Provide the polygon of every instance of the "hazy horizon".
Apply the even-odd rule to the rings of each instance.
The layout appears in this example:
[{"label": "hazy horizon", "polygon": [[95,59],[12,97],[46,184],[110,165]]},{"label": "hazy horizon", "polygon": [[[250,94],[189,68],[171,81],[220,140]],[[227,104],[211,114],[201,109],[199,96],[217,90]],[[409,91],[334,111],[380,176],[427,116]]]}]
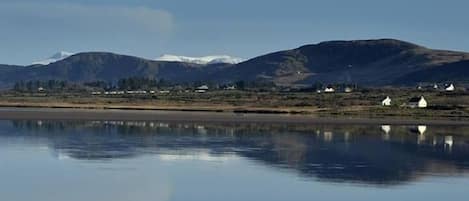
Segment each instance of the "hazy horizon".
[{"label": "hazy horizon", "polygon": [[3,48],[0,48],[0,63],[24,65],[47,58],[59,51],[77,52],[100,51],[111,52],[153,59],[163,54],[170,54],[188,56],[227,55],[247,59],[267,53],[330,40],[348,40],[392,38],[411,42],[431,48],[461,51],[469,51],[469,43],[466,39],[469,29],[465,21],[469,16],[465,10],[469,5],[469,1],[453,0],[442,2],[431,2],[420,0],[410,2],[402,0],[390,1],[362,0],[353,2],[336,0],[321,1],[296,0],[285,2],[272,2],[265,0],[218,1],[214,0],[202,0],[195,2],[188,2],[180,0],[137,0],[132,2],[121,0],[70,0],[66,1],[50,0],[0,0],[0,39]]}]

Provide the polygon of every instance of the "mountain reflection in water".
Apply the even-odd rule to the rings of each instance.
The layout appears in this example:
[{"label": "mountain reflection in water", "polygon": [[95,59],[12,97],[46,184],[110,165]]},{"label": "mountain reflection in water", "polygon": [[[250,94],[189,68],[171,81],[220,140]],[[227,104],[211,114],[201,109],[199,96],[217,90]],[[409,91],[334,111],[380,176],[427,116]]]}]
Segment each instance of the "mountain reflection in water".
[{"label": "mountain reflection in water", "polygon": [[223,123],[204,124],[188,123],[102,121],[86,122],[52,121],[0,121],[0,142],[13,142],[17,140],[26,140],[30,143],[35,143],[49,147],[58,158],[71,158],[79,160],[110,160],[118,158],[130,158],[145,154],[157,155],[163,160],[189,160],[222,161],[235,157],[242,157],[264,165],[297,172],[302,178],[333,182],[348,182],[369,184],[390,185],[403,184],[430,175],[454,176],[466,173],[469,167],[469,130],[465,127],[450,127],[417,125],[413,126],[371,125],[314,125]]}]

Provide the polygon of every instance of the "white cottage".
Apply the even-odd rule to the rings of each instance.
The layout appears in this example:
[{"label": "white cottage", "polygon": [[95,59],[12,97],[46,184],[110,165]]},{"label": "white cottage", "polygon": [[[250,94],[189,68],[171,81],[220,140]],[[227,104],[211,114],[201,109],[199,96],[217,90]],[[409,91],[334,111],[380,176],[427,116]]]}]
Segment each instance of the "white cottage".
[{"label": "white cottage", "polygon": [[391,106],[391,101],[392,101],[390,97],[388,95],[384,100],[383,99],[381,103],[382,105],[383,106]]},{"label": "white cottage", "polygon": [[455,86],[452,84],[450,84],[445,87],[445,91],[450,92],[455,91]]},{"label": "white cottage", "polygon": [[345,87],[344,91],[345,93],[349,93],[353,92],[353,89],[350,87]]},{"label": "white cottage", "polygon": [[208,91],[209,87],[207,85],[204,85],[197,87],[195,91],[197,93],[204,93]]},{"label": "white cottage", "polygon": [[429,105],[428,104],[424,97],[422,96],[420,97],[415,97],[409,100],[408,106],[412,108],[425,108]]},{"label": "white cottage", "polygon": [[325,93],[334,93],[335,91],[336,90],[332,87],[326,87],[324,90]]}]

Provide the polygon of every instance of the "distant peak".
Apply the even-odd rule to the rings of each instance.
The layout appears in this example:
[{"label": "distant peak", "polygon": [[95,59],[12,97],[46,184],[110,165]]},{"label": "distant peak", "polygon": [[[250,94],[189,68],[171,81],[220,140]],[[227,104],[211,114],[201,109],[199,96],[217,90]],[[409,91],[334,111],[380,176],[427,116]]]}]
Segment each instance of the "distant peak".
[{"label": "distant peak", "polygon": [[244,61],[243,59],[226,55],[217,55],[198,57],[194,57],[182,56],[167,54],[163,54],[162,56],[154,60],[158,61],[179,62],[192,63],[204,65],[209,64],[215,64],[222,63],[235,64],[240,63]]},{"label": "distant peak", "polygon": [[69,52],[63,51],[61,51],[54,54],[50,57],[44,60],[40,61],[33,62],[32,65],[47,65],[51,63],[53,63],[64,59],[69,57],[73,55],[74,54]]}]

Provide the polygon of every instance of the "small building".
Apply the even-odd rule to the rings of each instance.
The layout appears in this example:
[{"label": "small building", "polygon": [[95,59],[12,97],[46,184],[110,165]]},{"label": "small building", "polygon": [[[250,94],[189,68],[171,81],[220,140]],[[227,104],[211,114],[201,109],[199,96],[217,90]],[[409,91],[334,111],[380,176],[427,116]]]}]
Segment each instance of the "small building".
[{"label": "small building", "polygon": [[196,88],[199,90],[207,90],[210,88],[206,85],[203,85]]},{"label": "small building", "polygon": [[450,84],[445,87],[445,91],[450,92],[455,91],[455,86],[452,84]]},{"label": "small building", "polygon": [[383,100],[381,101],[381,105],[384,106],[391,106],[391,102],[392,102],[391,98],[388,96]]},{"label": "small building", "polygon": [[325,93],[334,93],[335,91],[336,90],[332,87],[326,87],[324,90]]},{"label": "small building", "polygon": [[349,93],[353,92],[353,89],[350,87],[345,87],[344,91],[345,93]]},{"label": "small building", "polygon": [[209,89],[210,88],[206,85],[202,85],[202,86],[197,87],[195,91],[197,93],[204,93],[208,91]]},{"label": "small building", "polygon": [[415,97],[410,99],[408,105],[411,108],[425,108],[429,105],[428,104],[424,97],[422,96],[420,97]]},{"label": "small building", "polygon": [[234,86],[229,86],[225,87],[225,90],[236,90],[236,87]]}]

